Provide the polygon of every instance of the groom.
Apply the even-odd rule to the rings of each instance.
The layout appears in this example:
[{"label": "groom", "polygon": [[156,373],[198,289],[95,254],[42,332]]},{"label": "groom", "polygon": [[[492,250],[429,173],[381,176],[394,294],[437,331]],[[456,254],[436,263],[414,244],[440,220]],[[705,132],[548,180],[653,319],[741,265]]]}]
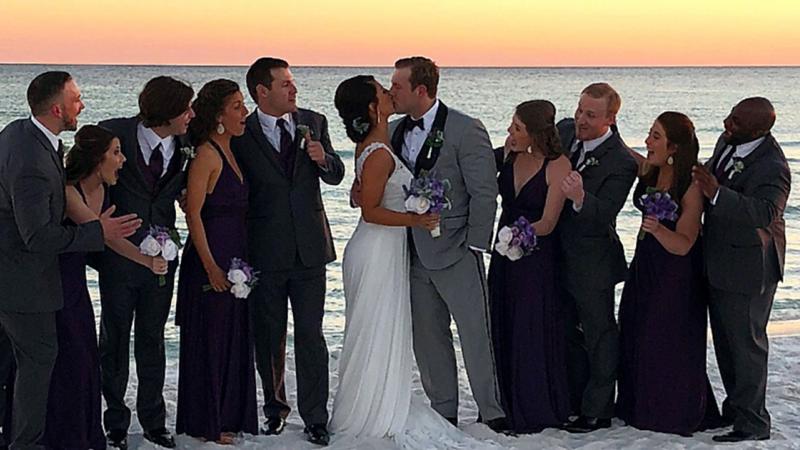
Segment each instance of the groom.
[{"label": "groom", "polygon": [[489,427],[496,431],[508,429],[501,405],[489,333],[489,316],[483,254],[491,246],[497,194],[494,156],[487,132],[481,122],[447,106],[436,98],[440,70],[433,61],[424,57],[411,57],[397,60],[392,78],[391,93],[397,112],[407,116],[391,123],[390,128],[393,150],[415,175],[426,169],[451,183],[448,195],[453,207],[442,212],[440,226],[442,235],[434,239],[428,230],[414,228],[409,232],[411,257],[411,294],[414,349],[424,388],[434,409],[453,424],[457,424],[458,400],[458,380],[451,328],[451,316],[456,322],[470,384],[482,418]]}]

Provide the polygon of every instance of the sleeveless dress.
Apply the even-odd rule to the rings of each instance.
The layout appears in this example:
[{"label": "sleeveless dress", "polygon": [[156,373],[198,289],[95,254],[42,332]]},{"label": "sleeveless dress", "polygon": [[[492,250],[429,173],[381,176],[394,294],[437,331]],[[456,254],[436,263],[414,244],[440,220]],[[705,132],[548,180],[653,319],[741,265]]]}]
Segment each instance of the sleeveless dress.
[{"label": "sleeveless dress", "polygon": [[[248,313],[247,299],[237,299],[229,292],[204,291],[202,286],[210,284],[192,240],[188,237],[181,264],[176,311],[176,322],[180,327],[180,353],[176,432],[213,441],[218,440],[223,432],[258,434],[254,359],[254,347]],[[213,141],[209,141],[222,157],[223,167],[213,192],[207,195],[200,214],[209,248],[216,262],[226,274],[233,257],[246,259],[246,219],[248,188],[246,181],[241,181],[228,163],[222,151]]]},{"label": "sleeveless dress", "polygon": [[[412,336],[410,290],[410,261],[406,227],[385,226],[365,222],[362,217],[345,249],[342,268],[346,307],[346,321],[343,345],[339,360],[339,385],[335,395],[330,426],[334,436],[332,444],[338,448],[365,445],[364,439],[390,438],[402,448],[491,448],[493,444],[475,439],[453,426],[427,405],[423,397],[412,395]],[[367,146],[356,162],[356,177],[360,179],[364,162],[374,151],[385,151],[393,158],[395,167],[385,186],[381,206],[392,211],[405,212],[403,185],[408,186],[414,176],[385,144],[376,142]],[[381,442],[374,442],[370,446],[381,446]]]},{"label": "sleeveless dress", "polygon": [[[95,317],[91,299],[87,288],[86,267],[87,254],[82,252],[60,254],[59,258],[64,305],[62,309],[56,312],[56,325],[58,344],[58,352],[51,378],[48,400],[45,432],[43,442],[46,447],[60,449],[106,449],[106,439],[102,428],[100,366]],[[101,210],[108,208],[108,189]],[[85,198],[78,183],[76,187],[85,204]]]},{"label": "sleeveless dress", "polygon": [[[569,408],[567,380],[565,334],[557,286],[557,233],[554,229],[549,235],[537,237],[538,250],[513,262],[496,252],[492,253],[488,279],[492,317],[492,336],[502,401],[513,430],[519,433],[538,432],[545,428],[560,426],[567,419]],[[498,179],[499,192],[502,198],[502,211],[498,226],[498,231],[523,216],[532,224],[543,216],[547,193],[546,171],[550,160],[545,160],[540,170],[515,194],[513,157],[501,163]]]},{"label": "sleeveless dress", "polygon": [[[690,252],[684,256],[669,253],[651,233],[646,233],[643,240],[638,241],[622,296],[619,314],[621,349],[618,386],[617,415],[628,424],[637,428],[687,436],[707,426],[714,427],[720,420],[719,411],[706,373],[707,321],[707,299],[702,274],[702,246],[699,236]],[[640,184],[634,192],[634,205],[641,210],[640,198],[646,189]],[[677,223],[663,220],[661,224],[674,231]]]}]

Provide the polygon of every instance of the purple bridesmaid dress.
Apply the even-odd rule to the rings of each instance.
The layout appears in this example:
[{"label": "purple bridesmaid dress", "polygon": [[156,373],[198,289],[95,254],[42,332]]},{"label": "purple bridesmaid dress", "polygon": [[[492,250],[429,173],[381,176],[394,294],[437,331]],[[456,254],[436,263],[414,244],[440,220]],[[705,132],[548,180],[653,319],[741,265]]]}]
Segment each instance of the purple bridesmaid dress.
[{"label": "purple bridesmaid dress", "polygon": [[[180,328],[180,353],[176,432],[213,441],[218,440],[222,432],[258,434],[254,358],[254,345],[249,320],[247,299],[237,299],[229,292],[203,291],[203,286],[210,283],[190,237],[183,254],[178,288],[176,320]],[[211,142],[222,158],[223,167],[213,192],[207,195],[201,213],[207,241],[215,261],[226,273],[232,257],[246,259],[246,216],[248,196],[248,184],[240,180],[219,148]]]}]

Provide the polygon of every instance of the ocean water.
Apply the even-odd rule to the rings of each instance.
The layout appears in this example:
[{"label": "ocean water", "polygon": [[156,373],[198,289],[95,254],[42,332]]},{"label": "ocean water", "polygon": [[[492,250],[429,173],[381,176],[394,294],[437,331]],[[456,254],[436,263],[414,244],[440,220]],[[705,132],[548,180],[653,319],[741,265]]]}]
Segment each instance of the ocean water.
[{"label": "ocean water", "polygon": [[[581,89],[590,82],[607,81],[617,89],[624,101],[618,117],[620,132],[630,147],[644,152],[644,139],[653,120],[664,110],[683,111],[694,121],[701,146],[701,161],[708,158],[722,129],[722,121],[735,103],[745,97],[757,95],[771,99],[776,108],[778,117],[773,133],[782,145],[792,169],[793,189],[785,212],[788,244],[785,279],[777,291],[771,320],[800,319],[800,248],[796,246],[800,232],[798,189],[800,185],[800,129],[800,98],[796,94],[796,80],[800,78],[800,68],[447,68],[441,71],[440,98],[450,106],[483,120],[495,147],[503,144],[515,105],[528,99],[545,98],[557,105],[558,117],[572,116]],[[28,83],[40,71],[56,69],[69,70],[78,81],[87,107],[80,117],[80,124],[95,123],[102,119],[132,115],[137,112],[137,96],[145,82],[152,77],[165,74],[188,80],[198,91],[204,82],[219,78],[228,78],[239,82],[245,92],[245,67],[96,66],[0,65],[0,127],[19,117],[29,115],[24,94]],[[346,137],[333,105],[334,92],[339,82],[355,74],[373,74],[381,82],[388,86],[391,68],[326,68],[298,67],[292,69],[298,84],[298,105],[327,114],[333,146],[345,161],[347,173],[341,186],[323,186],[323,196],[339,259],[358,220],[358,212],[348,205],[349,187],[353,178],[353,145]],[[324,329],[333,358],[337,356],[343,335],[345,306],[342,287],[341,260],[328,265],[328,284]],[[619,215],[618,227],[629,261],[632,255],[641,218],[629,201]],[[166,331],[169,358],[177,358],[178,333],[171,316]],[[90,270],[89,282],[98,320],[100,311],[96,273]],[[186,227],[181,217],[178,225],[185,237]],[[72,142],[72,133],[64,133],[65,142]]]}]

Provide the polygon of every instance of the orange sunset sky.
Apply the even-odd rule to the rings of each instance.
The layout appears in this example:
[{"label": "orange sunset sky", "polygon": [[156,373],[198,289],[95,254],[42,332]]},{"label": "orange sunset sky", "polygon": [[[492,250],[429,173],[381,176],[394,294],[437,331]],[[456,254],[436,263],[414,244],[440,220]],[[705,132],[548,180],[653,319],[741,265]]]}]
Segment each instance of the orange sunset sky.
[{"label": "orange sunset sky", "polygon": [[800,0],[597,0],[427,0],[368,1],[353,0],[0,0],[0,63],[246,65],[260,55],[282,56],[294,65],[351,66],[389,66],[398,57],[421,53],[446,66],[555,66],[800,65]]}]

